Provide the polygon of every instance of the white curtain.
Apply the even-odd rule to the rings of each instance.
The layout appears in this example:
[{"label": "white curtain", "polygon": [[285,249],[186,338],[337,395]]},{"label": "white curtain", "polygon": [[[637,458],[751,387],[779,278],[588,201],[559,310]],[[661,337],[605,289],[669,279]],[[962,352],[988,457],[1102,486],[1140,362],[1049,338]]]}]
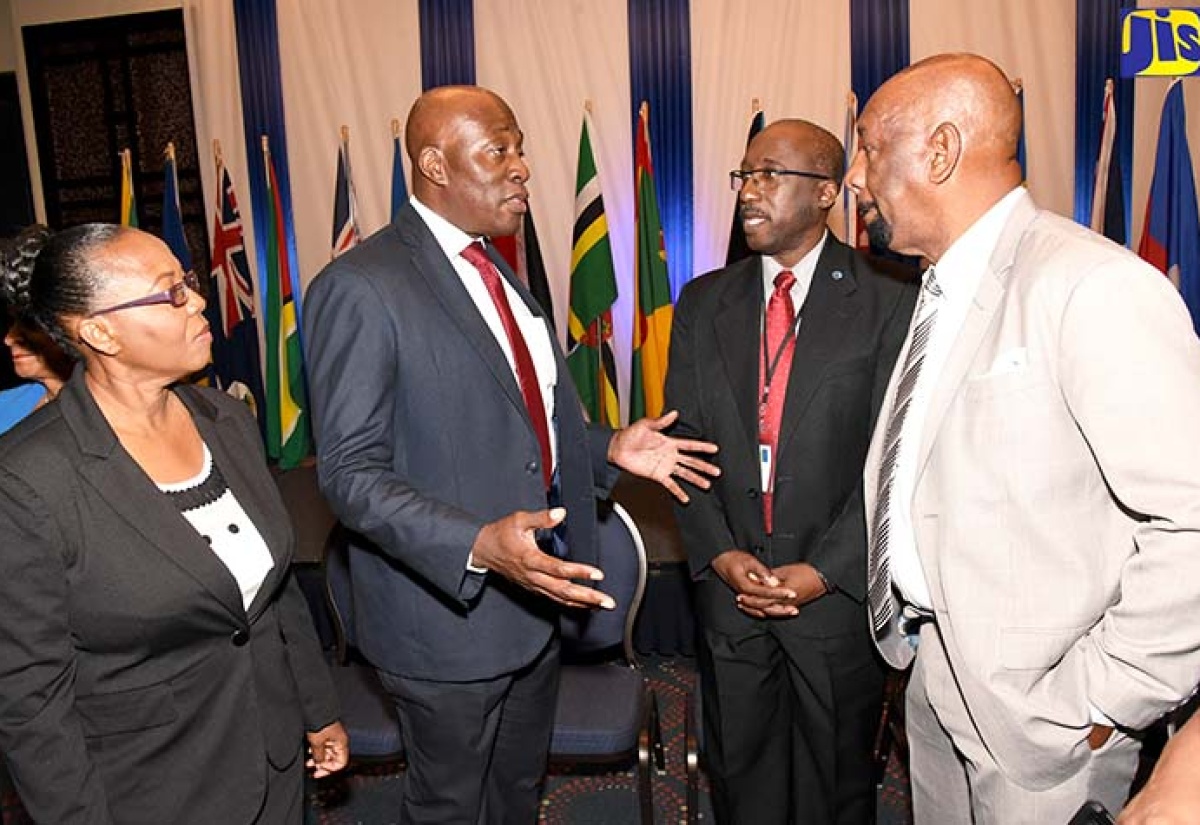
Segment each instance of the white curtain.
[{"label": "white curtain", "polygon": [[360,230],[367,236],[389,222],[392,153],[391,119],[403,119],[420,92],[420,51],[417,0],[278,0],[280,58],[300,281],[306,285],[330,260],[334,188],[341,125],[349,126],[352,170],[359,211]]},{"label": "white curtain", "polygon": [[[739,166],[743,154],[754,99],[759,99],[767,122],[784,118],[801,118],[817,123],[842,140],[846,96],[850,89],[849,0],[759,0],[750,15],[741,0],[692,0],[691,13],[694,143],[695,226],[694,239],[695,275],[724,265],[735,202],[726,174]],[[840,236],[843,230],[840,203],[832,210],[831,223]]]},{"label": "white curtain", "polygon": [[494,90],[510,103],[524,132],[526,157],[531,169],[531,203],[552,294],[560,339],[565,334],[568,303],[576,169],[585,102],[591,101],[593,129],[592,138],[610,232],[619,296],[614,309],[614,346],[623,415],[626,408],[631,339],[633,232],[633,157],[626,0],[477,0],[474,7],[478,83]]},{"label": "white curtain", "polygon": [[1075,0],[1012,0],[984,5],[953,0],[910,0],[910,45],[912,62],[942,52],[976,52],[993,60],[1011,79],[1020,78],[1024,85],[1028,188],[1039,205],[1069,218],[1073,215],[1075,84]]}]

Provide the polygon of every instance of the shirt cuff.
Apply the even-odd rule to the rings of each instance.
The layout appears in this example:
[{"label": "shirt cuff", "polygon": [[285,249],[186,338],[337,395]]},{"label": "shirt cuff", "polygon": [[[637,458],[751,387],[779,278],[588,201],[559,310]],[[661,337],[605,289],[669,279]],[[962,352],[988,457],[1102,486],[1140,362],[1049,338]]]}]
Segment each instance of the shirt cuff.
[{"label": "shirt cuff", "polygon": [[466,565],[466,571],[477,574],[485,574],[489,572],[487,568],[476,565],[473,554],[469,554]]}]

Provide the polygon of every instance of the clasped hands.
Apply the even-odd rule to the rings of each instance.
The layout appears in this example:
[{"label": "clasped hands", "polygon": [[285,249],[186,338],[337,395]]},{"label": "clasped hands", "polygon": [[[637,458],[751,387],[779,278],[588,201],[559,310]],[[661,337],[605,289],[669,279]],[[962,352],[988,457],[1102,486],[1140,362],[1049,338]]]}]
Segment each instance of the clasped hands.
[{"label": "clasped hands", "polygon": [[[553,528],[565,518],[566,512],[562,507],[547,510],[515,512],[482,528],[471,550],[471,564],[496,573],[529,590],[568,607],[613,609],[616,603],[609,595],[575,581],[600,582],[604,573],[594,566],[557,559],[541,551],[535,540],[536,530]],[[662,432],[676,421],[678,413],[673,411],[654,419],[644,418],[615,433],[609,444],[607,456],[610,462],[632,474],[657,481],[681,502],[688,502],[688,496],[675,477],[702,489],[710,487],[709,478],[719,475],[720,469],[697,455],[717,453],[717,445],[702,441],[674,438]]]},{"label": "clasped hands", "polygon": [[801,607],[827,593],[826,582],[812,565],[805,563],[796,563],[769,568],[750,553],[742,550],[732,549],[719,554],[711,563],[712,570],[734,591],[737,607],[744,613],[758,619],[790,618],[799,614]]}]

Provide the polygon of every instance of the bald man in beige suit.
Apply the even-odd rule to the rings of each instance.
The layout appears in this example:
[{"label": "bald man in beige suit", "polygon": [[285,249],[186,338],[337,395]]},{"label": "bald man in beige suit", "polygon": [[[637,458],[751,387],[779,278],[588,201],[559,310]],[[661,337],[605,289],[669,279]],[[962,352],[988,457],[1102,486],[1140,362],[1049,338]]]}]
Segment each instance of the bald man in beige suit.
[{"label": "bald man in beige suit", "polygon": [[1125,250],[1062,218],[1039,210],[1024,189],[1015,155],[1021,112],[1002,71],[976,55],[943,55],[923,61],[892,78],[871,98],[859,122],[860,149],[847,179],[875,241],[931,261],[910,335],[889,386],[865,468],[872,626],[879,651],[897,669],[916,661],[907,699],[915,816],[919,823],[1065,823],[1087,798],[1119,810],[1127,795],[1138,755],[1134,733],[1180,703],[1200,681],[1200,347],[1182,300],[1166,278]]}]

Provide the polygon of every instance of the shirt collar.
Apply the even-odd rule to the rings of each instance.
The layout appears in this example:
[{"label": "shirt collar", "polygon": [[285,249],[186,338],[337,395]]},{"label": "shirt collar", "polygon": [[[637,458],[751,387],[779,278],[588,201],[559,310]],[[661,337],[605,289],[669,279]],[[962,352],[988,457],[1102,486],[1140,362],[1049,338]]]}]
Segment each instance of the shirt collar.
[{"label": "shirt collar", "polygon": [[966,292],[968,297],[973,297],[986,269],[1005,225],[1015,206],[1027,194],[1024,186],[1017,186],[1003,197],[986,212],[957,239],[950,246],[935,265],[938,285],[952,300]]},{"label": "shirt collar", "polygon": [[793,267],[785,267],[772,257],[765,255],[761,256],[764,282],[764,291],[768,296],[774,288],[774,278],[785,269],[790,269],[796,278],[798,284],[808,283],[811,279],[828,237],[827,229],[811,250],[807,253]]},{"label": "shirt collar", "polygon": [[451,261],[455,261],[468,246],[477,241],[485,241],[480,237],[472,236],[450,222],[417,199],[415,195],[410,197],[410,202],[415,210],[425,223],[444,253]]}]

